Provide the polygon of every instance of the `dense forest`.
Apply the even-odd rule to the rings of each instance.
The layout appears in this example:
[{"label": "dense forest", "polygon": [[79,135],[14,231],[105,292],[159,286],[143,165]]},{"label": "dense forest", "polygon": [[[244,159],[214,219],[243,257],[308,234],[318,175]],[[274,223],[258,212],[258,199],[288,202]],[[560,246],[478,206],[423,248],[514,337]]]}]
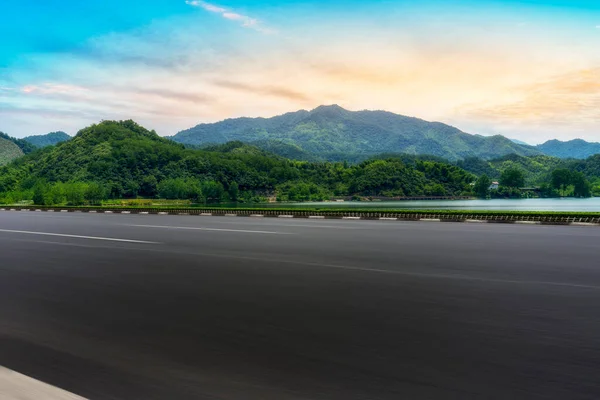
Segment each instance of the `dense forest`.
[{"label": "dense forest", "polygon": [[81,130],[72,140],[34,151],[0,168],[0,201],[7,203],[32,200],[37,204],[71,204],[98,203],[107,198],[144,198],[189,199],[199,202],[236,201],[255,201],[276,195],[278,199],[295,201],[328,199],[334,196],[409,196],[442,195],[454,196],[470,194],[475,176],[456,166],[429,160],[416,160],[409,164],[397,158],[367,160],[359,164],[293,161],[240,142],[233,142],[200,150],[189,149],[180,144],[160,137],[153,131],[149,131],[132,121],[105,121]]}]

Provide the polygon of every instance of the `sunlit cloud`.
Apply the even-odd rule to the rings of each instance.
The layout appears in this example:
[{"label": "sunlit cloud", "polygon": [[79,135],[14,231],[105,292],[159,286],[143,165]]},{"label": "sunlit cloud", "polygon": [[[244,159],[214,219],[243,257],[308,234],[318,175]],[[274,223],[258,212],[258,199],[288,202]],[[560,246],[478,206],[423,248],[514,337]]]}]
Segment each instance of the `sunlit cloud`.
[{"label": "sunlit cloud", "polygon": [[20,91],[27,94],[39,93],[40,94],[70,93],[85,91],[88,90],[83,87],[74,85],[66,84],[43,83],[39,85],[26,85],[20,88]]},{"label": "sunlit cloud", "polygon": [[225,80],[217,80],[212,83],[219,87],[252,94],[257,95],[264,95],[303,102],[310,102],[311,98],[307,95],[298,91],[284,87],[271,85],[259,86],[244,83]]},{"label": "sunlit cloud", "polygon": [[592,139],[589,135],[593,135],[600,131],[600,67],[593,69],[577,70],[565,74],[561,74],[539,82],[512,89],[511,99],[503,102],[493,102],[489,101],[485,104],[469,104],[461,106],[457,111],[462,116],[472,120],[480,121],[501,130],[530,130],[552,131],[553,136],[567,135],[579,131]]},{"label": "sunlit cloud", "polygon": [[273,34],[278,33],[274,29],[264,26],[258,19],[234,12],[218,6],[199,0],[186,0],[186,4],[195,7],[199,7],[210,12],[220,14],[224,18],[228,20],[240,22],[242,27],[248,28],[266,34]]}]

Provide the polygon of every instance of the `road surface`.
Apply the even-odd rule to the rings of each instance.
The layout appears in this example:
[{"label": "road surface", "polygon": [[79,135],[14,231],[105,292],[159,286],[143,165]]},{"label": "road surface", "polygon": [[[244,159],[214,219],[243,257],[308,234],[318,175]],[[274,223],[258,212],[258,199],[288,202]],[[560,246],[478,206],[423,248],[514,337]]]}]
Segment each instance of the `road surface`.
[{"label": "road surface", "polygon": [[589,227],[537,226],[413,222],[255,219],[247,218],[0,212],[0,366],[84,397],[94,399],[600,399],[600,228]]}]

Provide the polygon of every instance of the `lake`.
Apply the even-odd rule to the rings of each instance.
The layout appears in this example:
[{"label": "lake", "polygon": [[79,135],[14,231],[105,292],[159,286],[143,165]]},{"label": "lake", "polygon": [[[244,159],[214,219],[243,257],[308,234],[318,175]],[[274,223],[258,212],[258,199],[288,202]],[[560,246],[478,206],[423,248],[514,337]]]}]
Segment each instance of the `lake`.
[{"label": "lake", "polygon": [[595,198],[583,199],[504,199],[482,200],[447,200],[439,201],[435,200],[417,201],[353,202],[318,202],[270,204],[254,205],[260,207],[313,208],[352,208],[393,209],[436,209],[469,210],[495,210],[518,211],[581,211],[600,212],[600,197]]}]

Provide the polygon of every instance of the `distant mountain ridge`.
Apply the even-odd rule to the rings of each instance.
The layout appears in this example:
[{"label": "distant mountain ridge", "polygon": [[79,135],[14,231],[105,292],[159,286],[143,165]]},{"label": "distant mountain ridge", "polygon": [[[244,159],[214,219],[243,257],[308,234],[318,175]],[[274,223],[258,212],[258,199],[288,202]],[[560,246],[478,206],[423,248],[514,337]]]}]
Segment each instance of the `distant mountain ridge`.
[{"label": "distant mountain ridge", "polygon": [[58,131],[57,132],[53,132],[43,135],[34,135],[23,138],[23,140],[30,143],[35,146],[40,148],[55,145],[62,142],[72,139],[73,138],[64,132]]},{"label": "distant mountain ridge", "polygon": [[585,159],[596,154],[600,154],[600,143],[590,142],[580,139],[576,139],[568,141],[551,140],[535,147],[545,154],[560,158],[566,158]]},{"label": "distant mountain ridge", "polygon": [[350,155],[373,155],[391,152],[413,154],[426,154],[438,156],[453,160],[469,157],[478,157],[488,159],[499,157],[508,154],[516,154],[525,156],[542,154],[534,147],[520,145],[500,135],[487,137],[465,133],[454,127],[438,122],[430,122],[385,111],[348,111],[337,105],[318,107],[311,111],[302,110],[270,118],[244,118],[230,119],[210,124],[201,124],[178,133],[171,139],[180,143],[199,146],[210,144],[221,144],[230,141],[239,141],[252,144],[274,151],[279,149],[300,154],[307,153],[320,159],[336,161]]}]

